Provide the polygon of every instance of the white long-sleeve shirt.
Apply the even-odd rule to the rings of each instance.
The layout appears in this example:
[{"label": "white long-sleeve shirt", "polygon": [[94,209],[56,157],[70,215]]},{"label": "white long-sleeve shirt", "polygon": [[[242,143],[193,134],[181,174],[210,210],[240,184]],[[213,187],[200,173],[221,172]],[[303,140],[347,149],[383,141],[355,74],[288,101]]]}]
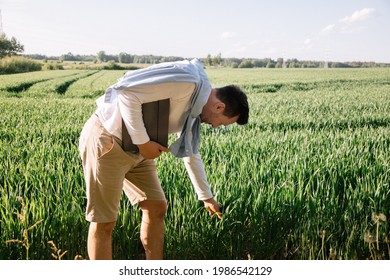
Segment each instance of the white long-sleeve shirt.
[{"label": "white long-sleeve shirt", "polygon": [[[96,112],[102,122],[103,126],[112,134],[121,139],[122,137],[122,118],[126,121],[128,131],[134,144],[142,144],[148,142],[150,139],[147,133],[143,122],[142,113],[142,104],[155,101],[170,98],[169,126],[168,131],[170,134],[175,133],[180,133],[182,129],[187,115],[190,109],[190,101],[196,85],[194,83],[182,82],[170,82],[166,83],[139,86],[123,89],[116,90],[117,98],[117,102],[107,105],[104,101],[104,97],[97,100],[98,108]],[[203,162],[199,153],[197,153],[192,156],[183,158],[184,163],[199,200],[205,200],[213,197],[209,184],[207,180]],[[108,110],[106,106],[110,106]]]}]

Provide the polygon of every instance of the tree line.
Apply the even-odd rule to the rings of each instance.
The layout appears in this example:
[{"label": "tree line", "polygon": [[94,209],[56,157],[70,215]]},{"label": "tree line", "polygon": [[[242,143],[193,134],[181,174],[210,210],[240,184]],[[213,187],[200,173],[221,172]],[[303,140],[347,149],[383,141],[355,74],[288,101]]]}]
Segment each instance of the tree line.
[{"label": "tree line", "polygon": [[261,58],[263,59],[255,58],[222,58],[220,53],[215,56],[208,55],[204,60],[204,64],[207,66],[217,66],[237,68],[358,68],[381,67],[390,67],[390,63],[363,62],[357,61],[348,62],[326,61],[303,60],[299,60],[295,58],[291,59],[278,58],[275,60],[271,58]]},{"label": "tree line", "polygon": [[[205,66],[216,67],[247,68],[358,68],[381,67],[390,67],[390,63],[365,62],[357,61],[346,62],[330,61],[299,60],[295,58],[290,59],[278,58],[276,60],[271,58],[223,58],[221,54],[213,56],[209,54],[206,58],[201,58]],[[79,61],[82,62],[92,62],[96,63],[111,62],[127,64],[154,64],[181,60],[185,59],[184,57],[174,56],[139,55],[122,52],[117,55],[107,54],[102,50],[95,55],[76,55],[69,52],[69,53],[56,57],[50,57],[38,54],[23,55],[26,57],[39,60]]]},{"label": "tree line", "polygon": [[38,60],[49,60],[68,61],[87,62],[102,63],[107,62],[111,62],[127,64],[154,64],[164,62],[176,61],[185,59],[183,57],[173,56],[167,56],[145,55],[138,55],[130,54],[122,52],[117,55],[110,54],[106,54],[105,51],[101,51],[94,55],[75,55],[70,52],[66,54],[59,56],[48,56],[40,54],[30,54],[24,55],[25,57]]},{"label": "tree line", "polygon": [[[221,67],[244,68],[331,68],[355,68],[378,67],[390,67],[390,63],[362,62],[358,61],[348,62],[318,61],[291,59],[278,58],[275,60],[271,58],[224,58],[220,53],[213,56],[209,54],[203,60],[205,66]],[[128,64],[154,64],[164,62],[183,60],[183,57],[173,56],[139,55],[122,52],[116,55],[108,54],[104,51],[100,51],[95,55],[81,55],[69,53],[58,56],[48,56],[40,54],[27,54],[22,56],[36,60],[78,61],[81,62],[90,62],[101,63],[106,62]],[[24,51],[24,47],[14,36],[10,39],[4,34],[0,34],[0,59],[8,56],[19,55]]]}]

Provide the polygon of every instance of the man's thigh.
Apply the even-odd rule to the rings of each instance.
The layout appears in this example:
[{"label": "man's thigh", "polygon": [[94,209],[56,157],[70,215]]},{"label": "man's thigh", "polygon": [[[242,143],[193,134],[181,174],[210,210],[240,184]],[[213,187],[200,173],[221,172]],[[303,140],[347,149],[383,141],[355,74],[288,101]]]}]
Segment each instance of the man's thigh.
[{"label": "man's thigh", "polygon": [[159,180],[156,168],[154,161],[149,159],[145,159],[134,167],[130,171],[126,173],[123,189],[126,195],[129,199],[132,205],[134,205],[142,201],[149,200],[157,200],[166,201],[164,193]]}]

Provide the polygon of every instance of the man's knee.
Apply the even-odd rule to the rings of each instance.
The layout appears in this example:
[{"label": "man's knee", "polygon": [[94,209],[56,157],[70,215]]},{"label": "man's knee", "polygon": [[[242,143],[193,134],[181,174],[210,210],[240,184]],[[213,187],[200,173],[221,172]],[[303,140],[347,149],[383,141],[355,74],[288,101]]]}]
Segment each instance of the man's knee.
[{"label": "man's knee", "polygon": [[157,201],[147,200],[139,203],[141,209],[144,215],[151,219],[163,219],[165,216],[167,209],[167,202],[165,201]]},{"label": "man's knee", "polygon": [[116,223],[114,220],[114,222],[102,223],[91,222],[90,225],[90,229],[91,233],[99,235],[105,234],[103,235],[111,236],[112,233]]}]

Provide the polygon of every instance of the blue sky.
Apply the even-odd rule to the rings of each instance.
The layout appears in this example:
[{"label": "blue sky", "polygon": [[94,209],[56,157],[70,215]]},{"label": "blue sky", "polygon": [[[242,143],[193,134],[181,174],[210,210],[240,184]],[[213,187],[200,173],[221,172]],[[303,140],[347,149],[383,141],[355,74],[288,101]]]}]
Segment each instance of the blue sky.
[{"label": "blue sky", "polygon": [[59,55],[71,52],[75,54],[95,54],[102,50],[109,54],[124,52],[132,54],[149,54],[169,56],[196,57],[204,57],[221,53],[222,57],[289,58],[320,60],[347,61],[357,60],[362,61],[390,62],[390,0],[267,0],[192,0],[109,0],[0,0],[4,34],[10,37],[15,36],[25,47],[25,53],[37,53],[49,55]]}]

